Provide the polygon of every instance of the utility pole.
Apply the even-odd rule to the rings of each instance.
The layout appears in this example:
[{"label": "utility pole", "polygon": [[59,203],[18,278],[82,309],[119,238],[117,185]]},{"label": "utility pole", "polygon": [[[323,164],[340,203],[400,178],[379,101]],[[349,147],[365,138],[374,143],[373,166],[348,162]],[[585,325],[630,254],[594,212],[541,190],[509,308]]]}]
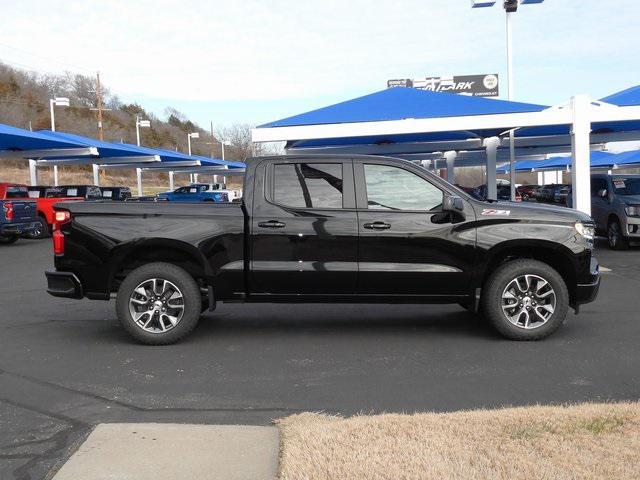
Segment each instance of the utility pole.
[{"label": "utility pole", "polygon": [[211,143],[211,158],[215,158],[214,154],[215,146],[215,140],[213,126],[213,121],[210,121],[210,125]]},{"label": "utility pole", "polygon": [[97,104],[98,127],[99,131],[99,139],[104,142],[103,127],[103,118],[102,114],[103,106],[102,94],[100,80],[100,74],[101,73],[97,72],[97,82],[96,86]]}]

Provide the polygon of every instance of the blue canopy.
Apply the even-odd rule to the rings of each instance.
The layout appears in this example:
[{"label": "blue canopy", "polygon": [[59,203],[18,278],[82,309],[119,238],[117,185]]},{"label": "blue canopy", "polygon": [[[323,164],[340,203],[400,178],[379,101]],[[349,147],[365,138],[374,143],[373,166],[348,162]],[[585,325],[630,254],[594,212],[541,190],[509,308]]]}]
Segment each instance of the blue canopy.
[{"label": "blue canopy", "polygon": [[608,96],[601,99],[601,101],[619,106],[635,106],[640,105],[640,85],[638,85],[613,94]]},{"label": "blue canopy", "polygon": [[385,121],[399,120],[411,118],[417,119],[513,113],[536,112],[546,109],[546,106],[477,97],[435,92],[402,87],[395,87],[301,114],[262,125],[257,128],[263,128],[342,123]]},{"label": "blue canopy", "polygon": [[[600,151],[592,151],[590,157],[590,162],[591,168],[603,168],[617,166],[621,166],[640,165],[640,150],[635,150],[619,153],[615,153]],[[572,166],[572,157],[568,156],[562,157],[554,157],[544,160],[524,160],[516,162],[516,171],[523,172],[535,170],[537,171],[544,170],[563,170]],[[502,165],[497,170],[498,173],[505,174],[509,173],[509,165]]]},{"label": "blue canopy", "polygon": [[[162,161],[176,161],[193,160],[187,156],[178,158],[178,152],[167,151],[169,154],[162,154],[158,151],[150,148],[134,145],[122,143],[115,143],[102,141],[92,138],[65,132],[54,132],[47,130],[42,130],[37,132],[49,138],[58,140],[81,143],[88,146],[92,146],[97,148],[99,154],[98,158],[110,158],[140,156],[152,156],[159,155]],[[52,159],[61,157],[63,155],[55,155],[55,156],[45,158]],[[88,163],[92,163],[92,159],[88,159]]]},{"label": "blue canopy", "polygon": [[623,166],[640,165],[640,150],[633,150],[630,151],[613,154],[596,159],[592,157],[591,166],[594,167],[600,167]]},{"label": "blue canopy", "polygon": [[89,146],[85,143],[61,138],[52,138],[39,132],[33,132],[0,123],[0,150],[18,151],[21,150],[40,150],[64,148],[81,148]]},{"label": "blue canopy", "polygon": [[[516,171],[521,172],[530,171],[533,169],[538,167],[544,160],[523,160],[515,162],[515,167]],[[502,174],[506,174],[510,172],[510,167],[507,163],[507,165],[503,165],[497,168],[497,173]]]},{"label": "blue canopy", "polygon": [[[591,129],[591,134],[603,134],[630,131],[640,131],[640,121],[634,120],[629,121],[611,122],[593,122]],[[516,138],[542,136],[570,135],[570,125],[551,125],[553,126],[531,127],[517,129],[515,134]],[[640,86],[635,86],[600,99],[600,101],[622,107],[627,106],[636,106],[640,105]]]}]

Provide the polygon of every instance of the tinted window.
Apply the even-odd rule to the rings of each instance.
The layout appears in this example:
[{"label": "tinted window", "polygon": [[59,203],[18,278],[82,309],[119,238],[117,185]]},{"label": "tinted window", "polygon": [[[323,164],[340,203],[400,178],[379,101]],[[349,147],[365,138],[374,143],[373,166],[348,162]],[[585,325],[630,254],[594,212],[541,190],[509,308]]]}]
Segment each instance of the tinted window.
[{"label": "tinted window", "polygon": [[612,177],[613,189],[616,195],[640,195],[640,177]]},{"label": "tinted window", "polygon": [[364,164],[368,209],[410,210],[422,210],[427,211],[435,209],[442,204],[443,194],[441,190],[417,175],[401,168],[382,165]]},{"label": "tinted window", "polygon": [[591,179],[591,192],[592,196],[597,196],[599,190],[607,189],[607,183],[605,179],[597,178],[593,178],[595,179]]},{"label": "tinted window", "polygon": [[6,190],[6,198],[27,198],[30,196],[29,195],[27,187],[8,186]]},{"label": "tinted window", "polygon": [[342,164],[292,163],[290,164],[275,164],[274,169],[274,201],[282,205],[305,208],[343,208],[343,185]]},{"label": "tinted window", "polygon": [[98,199],[102,198],[102,193],[99,187],[88,187],[87,192],[87,198]]}]

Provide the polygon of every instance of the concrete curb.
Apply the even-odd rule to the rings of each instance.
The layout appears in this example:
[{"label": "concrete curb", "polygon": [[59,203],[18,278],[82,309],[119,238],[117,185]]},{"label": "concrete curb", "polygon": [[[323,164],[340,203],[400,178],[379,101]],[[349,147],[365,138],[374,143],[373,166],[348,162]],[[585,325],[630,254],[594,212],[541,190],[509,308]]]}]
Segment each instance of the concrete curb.
[{"label": "concrete curb", "polygon": [[76,452],[54,476],[54,480],[204,480],[212,479],[239,480],[274,480],[277,475],[279,448],[278,429],[274,426],[192,425],[181,424],[130,423],[126,424],[99,424]]}]

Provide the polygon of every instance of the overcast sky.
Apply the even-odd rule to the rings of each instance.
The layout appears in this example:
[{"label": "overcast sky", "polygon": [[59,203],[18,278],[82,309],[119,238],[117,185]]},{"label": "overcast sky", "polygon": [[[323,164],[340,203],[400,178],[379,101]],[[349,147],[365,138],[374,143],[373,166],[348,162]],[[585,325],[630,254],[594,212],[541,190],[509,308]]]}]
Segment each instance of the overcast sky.
[{"label": "overcast sky", "polygon": [[[238,121],[262,123],[383,89],[387,79],[483,73],[499,73],[502,92],[506,93],[505,15],[501,7],[470,9],[471,0],[328,0],[318,1],[282,0],[244,1],[184,0],[180,2],[160,0],[63,1],[49,0],[1,0],[3,24],[0,30],[0,60],[18,67],[45,72],[75,71],[90,74],[100,69],[104,82],[125,101],[135,101],[161,115],[166,106],[174,106],[206,128],[211,119],[217,126]],[[640,83],[640,54],[638,48],[639,1],[635,0],[546,0],[543,4],[521,6],[514,18],[515,100],[547,104],[563,102],[574,93],[587,93],[597,98]]]}]

